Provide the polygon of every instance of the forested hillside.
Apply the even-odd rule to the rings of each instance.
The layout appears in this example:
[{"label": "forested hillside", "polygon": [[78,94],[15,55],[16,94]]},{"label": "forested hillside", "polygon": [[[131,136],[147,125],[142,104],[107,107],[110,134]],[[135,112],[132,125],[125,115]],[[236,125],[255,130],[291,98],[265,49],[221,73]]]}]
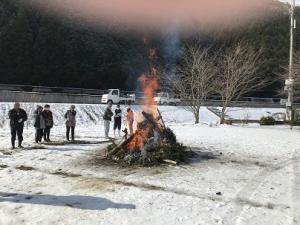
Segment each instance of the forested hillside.
[{"label": "forested hillside", "polygon": [[[145,44],[144,36],[124,31],[117,33],[115,29],[90,27],[68,19],[58,19],[16,0],[0,0],[0,83],[58,86],[66,86],[103,89],[115,87],[131,90],[135,89],[138,75],[146,70],[148,62],[149,47],[156,46],[158,54],[158,62],[163,68],[170,57],[174,61],[174,49],[168,49],[170,43],[179,47],[196,36],[201,36],[204,43],[220,47],[227,47],[240,40],[248,41],[255,49],[263,48],[263,56],[266,62],[260,70],[262,75],[272,77],[277,73],[282,72],[282,67],[286,66],[288,62],[289,36],[289,18],[287,5],[280,3],[274,3],[272,18],[256,21],[236,29],[226,32],[226,35],[196,33],[184,38],[179,36],[177,41],[167,39],[174,39],[169,35],[162,34],[151,38],[151,44]],[[272,95],[280,84],[276,83],[272,86],[268,87],[262,95]],[[296,32],[296,49],[300,49],[299,28]],[[300,11],[297,7],[296,16],[300,22]]]}]

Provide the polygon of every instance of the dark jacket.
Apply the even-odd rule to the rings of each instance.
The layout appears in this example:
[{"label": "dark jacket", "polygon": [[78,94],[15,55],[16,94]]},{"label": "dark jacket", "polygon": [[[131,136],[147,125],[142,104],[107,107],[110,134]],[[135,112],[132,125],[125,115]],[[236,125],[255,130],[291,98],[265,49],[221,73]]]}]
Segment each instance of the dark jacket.
[{"label": "dark jacket", "polygon": [[117,108],[116,110],[115,108],[115,116],[114,114],[115,119],[121,119],[122,117],[122,110]]},{"label": "dark jacket", "polygon": [[13,128],[22,127],[24,126],[24,122],[27,121],[27,114],[24,109],[19,109],[18,111],[14,109],[11,109],[9,112],[10,126]]},{"label": "dark jacket", "polygon": [[66,122],[66,126],[69,127],[75,127],[76,125],[76,111],[74,110],[75,111],[68,110],[65,115]]},{"label": "dark jacket", "polygon": [[107,107],[104,113],[103,118],[104,120],[108,120],[111,121],[112,119],[113,113],[111,109]]},{"label": "dark jacket", "polygon": [[45,121],[42,111],[40,111],[36,110],[35,112],[34,110],[34,127],[37,129],[44,129],[46,128],[45,123]]},{"label": "dark jacket", "polygon": [[48,127],[52,128],[53,126],[53,115],[51,111],[49,110],[44,110],[42,113],[43,116],[45,120],[45,124],[47,128]]}]

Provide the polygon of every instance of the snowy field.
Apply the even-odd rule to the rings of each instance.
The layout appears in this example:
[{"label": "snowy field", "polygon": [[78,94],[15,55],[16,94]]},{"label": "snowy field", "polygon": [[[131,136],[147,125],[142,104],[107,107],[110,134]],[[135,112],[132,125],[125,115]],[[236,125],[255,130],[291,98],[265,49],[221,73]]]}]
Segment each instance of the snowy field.
[{"label": "snowy field", "polygon": [[[10,151],[9,128],[7,118],[8,109],[13,105],[0,102],[0,225],[54,225],[141,225],[256,225],[293,225],[300,224],[300,131],[296,128],[292,131],[283,126],[273,127],[261,127],[255,124],[246,126],[217,126],[218,118],[204,107],[201,111],[201,125],[193,125],[193,115],[179,107],[160,107],[166,122],[175,132],[180,142],[198,152],[199,157],[194,159],[192,163],[178,166],[165,166],[157,168],[123,168],[101,164],[95,159],[107,144],[103,138],[103,126],[101,116],[105,107],[100,105],[77,105],[78,115],[78,125],[76,129],[76,137],[82,144],[52,145],[33,145],[34,131],[31,118],[26,125],[24,132],[24,150]],[[55,104],[52,108],[55,118],[52,141],[63,142],[65,132],[63,116],[69,105]],[[29,112],[30,118],[35,104],[25,104],[24,108]],[[265,115],[267,110],[255,110],[255,115]],[[133,109],[138,111],[139,107]]]}]

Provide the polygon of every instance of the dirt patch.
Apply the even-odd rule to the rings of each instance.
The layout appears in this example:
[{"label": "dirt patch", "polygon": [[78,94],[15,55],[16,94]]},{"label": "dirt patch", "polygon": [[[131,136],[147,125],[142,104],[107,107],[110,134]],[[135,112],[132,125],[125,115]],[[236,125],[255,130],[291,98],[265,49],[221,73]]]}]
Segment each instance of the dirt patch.
[{"label": "dirt patch", "polygon": [[0,152],[4,155],[12,155],[13,153],[13,151],[7,150],[0,150]]},{"label": "dirt patch", "polygon": [[110,143],[112,142],[108,140],[102,141],[91,141],[77,140],[79,141],[75,140],[77,141],[69,141],[55,142],[51,142],[43,143],[44,145],[49,146],[55,146],[72,145],[80,144],[83,145],[90,145],[101,144]]},{"label": "dirt patch", "polygon": [[247,199],[238,198],[237,200],[236,198],[236,202],[239,204],[244,205],[248,205],[252,207],[259,208],[266,208],[272,210],[275,208],[275,204],[268,202],[269,203],[264,203],[253,201],[251,201]]},{"label": "dirt patch", "polygon": [[38,146],[34,146],[23,148],[21,149],[23,150],[34,150],[47,149],[45,146],[41,146],[37,145]]},{"label": "dirt patch", "polygon": [[22,151],[30,150],[34,150],[47,149],[45,146],[41,146],[38,145],[34,146],[33,146],[21,148],[17,148],[12,150],[6,149],[1,149],[0,152],[4,155],[12,155],[16,153],[18,153]]},{"label": "dirt patch", "polygon": [[210,160],[214,160],[219,158],[222,154],[214,152],[211,151],[211,150],[204,148],[189,148],[189,150],[187,153],[187,157],[186,164],[198,163]]},{"label": "dirt patch", "polygon": [[0,165],[0,169],[4,169],[9,167],[6,165]]},{"label": "dirt patch", "polygon": [[52,175],[56,175],[66,177],[75,178],[79,178],[78,182],[80,186],[83,186],[87,188],[91,188],[96,189],[96,188],[101,189],[114,190],[112,187],[115,185],[123,186],[140,188],[148,190],[157,190],[166,191],[164,187],[157,186],[148,184],[129,182],[120,180],[115,180],[111,178],[91,177],[87,177],[80,174],[72,173],[60,170],[55,172],[49,173]]},{"label": "dirt patch", "polygon": [[100,191],[103,192],[113,192],[117,189],[117,185],[103,180],[91,177],[92,178],[81,177],[76,181],[75,186],[78,187],[80,189],[89,189],[87,190],[92,191],[94,190],[98,192]]},{"label": "dirt patch", "polygon": [[35,170],[35,168],[28,166],[20,165],[22,166],[15,167],[16,169],[26,171],[30,171]]},{"label": "dirt patch", "polygon": [[12,152],[2,152],[4,156],[5,155],[12,155],[14,153]]},{"label": "dirt patch", "polygon": [[254,160],[249,160],[237,159],[231,158],[233,159],[228,159],[228,161],[221,161],[224,163],[228,163],[237,164],[243,166],[255,166],[263,168],[271,168],[278,169],[275,167],[277,166],[273,164],[269,164],[261,162]]},{"label": "dirt patch", "polygon": [[58,171],[51,173],[53,175],[57,175],[67,177],[80,177],[83,175],[71,173],[62,171]]}]

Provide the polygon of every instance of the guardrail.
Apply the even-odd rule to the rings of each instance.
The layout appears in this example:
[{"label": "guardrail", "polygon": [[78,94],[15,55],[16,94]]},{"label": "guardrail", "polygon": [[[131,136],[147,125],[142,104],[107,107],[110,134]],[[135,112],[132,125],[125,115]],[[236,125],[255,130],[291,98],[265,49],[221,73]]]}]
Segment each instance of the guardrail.
[{"label": "guardrail", "polygon": [[[33,92],[19,91],[1,90],[0,88],[0,102],[13,102],[17,101],[22,102],[29,102],[60,103],[64,103],[87,104],[101,104],[101,99],[102,95],[83,94],[61,93],[55,93]],[[260,108],[286,108],[278,102],[264,102],[242,101],[233,101],[229,103],[229,107],[237,107]],[[222,107],[222,101],[218,100],[208,100],[203,103],[203,106]],[[136,97],[136,104],[142,104],[144,97]],[[297,108],[300,108],[300,104],[298,103],[293,105]],[[189,104],[187,103],[182,103],[182,106]]]},{"label": "guardrail", "polygon": [[101,95],[76,94],[62,93],[48,93],[32,92],[10,91],[6,91],[0,90],[0,102],[33,102],[54,103],[64,103],[85,104],[100,104],[101,102]]},{"label": "guardrail", "polygon": [[[286,107],[280,104],[281,103],[261,102],[243,101],[242,101],[231,101],[228,106],[231,107],[238,107],[261,108],[283,108]],[[216,100],[208,100],[202,105],[207,106],[222,107],[223,103],[222,101]]]}]

